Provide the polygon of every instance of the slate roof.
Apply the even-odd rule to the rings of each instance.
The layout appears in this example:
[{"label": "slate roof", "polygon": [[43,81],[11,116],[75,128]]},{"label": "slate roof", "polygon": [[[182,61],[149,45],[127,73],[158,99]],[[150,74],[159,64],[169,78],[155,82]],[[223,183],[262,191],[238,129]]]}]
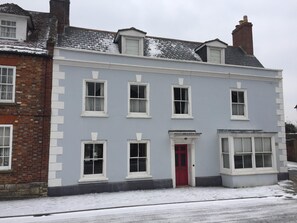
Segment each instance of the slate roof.
[{"label": "slate roof", "polygon": [[12,3],[8,3],[0,5],[0,13],[4,13],[17,15],[26,16],[30,16],[30,14],[28,12],[17,5]]},{"label": "slate roof", "polygon": [[[65,29],[65,33],[59,37],[57,45],[59,47],[71,48],[96,51],[100,52],[116,54],[120,54],[118,43],[114,43],[114,39],[117,33],[113,32],[80,28],[70,26]],[[199,55],[195,53],[195,49],[204,43],[163,38],[146,36],[144,39],[144,56],[156,58],[162,58],[178,60],[195,61],[202,61]],[[255,56],[247,55],[241,48],[237,48],[232,46],[228,46],[225,51],[225,56],[226,64],[259,67],[263,67],[262,65]]]},{"label": "slate roof", "polygon": [[56,19],[48,13],[44,13],[24,10],[17,5],[13,4],[2,4],[0,7],[0,13],[5,13],[10,14],[21,15],[30,17],[33,24],[33,28],[29,30],[27,40],[22,42],[20,41],[0,38],[0,52],[14,52],[21,53],[30,54],[47,55],[47,42],[50,38],[50,40],[55,41],[57,36],[56,29]]}]

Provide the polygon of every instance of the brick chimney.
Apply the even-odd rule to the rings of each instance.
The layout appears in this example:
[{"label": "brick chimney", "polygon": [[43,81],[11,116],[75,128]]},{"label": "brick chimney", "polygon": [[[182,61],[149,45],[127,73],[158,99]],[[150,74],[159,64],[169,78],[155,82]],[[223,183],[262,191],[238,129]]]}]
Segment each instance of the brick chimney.
[{"label": "brick chimney", "polygon": [[50,12],[53,16],[54,14],[58,20],[58,34],[62,34],[64,32],[64,28],[68,26],[69,26],[70,8],[70,0],[50,0]]},{"label": "brick chimney", "polygon": [[248,17],[245,15],[242,20],[239,21],[239,25],[236,25],[236,27],[233,31],[232,33],[233,37],[233,46],[236,47],[240,47],[249,55],[253,55],[253,45],[252,26],[253,26],[252,23],[248,22]]}]

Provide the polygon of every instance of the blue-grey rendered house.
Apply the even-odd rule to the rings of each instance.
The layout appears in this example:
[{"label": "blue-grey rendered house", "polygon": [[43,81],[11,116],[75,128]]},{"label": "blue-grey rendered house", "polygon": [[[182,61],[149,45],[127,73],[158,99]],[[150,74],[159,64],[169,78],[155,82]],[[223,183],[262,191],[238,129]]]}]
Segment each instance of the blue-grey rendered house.
[{"label": "blue-grey rendered house", "polygon": [[288,178],[286,152],[283,101],[282,70],[264,68],[253,54],[252,35],[252,25],[245,16],[233,32],[233,45],[231,46],[218,39],[202,42],[195,42],[165,38],[153,37],[136,28],[120,29],[116,32],[103,31],[72,27],[65,23],[54,51],[51,130],[48,193],[52,196],[140,189],[171,188],[182,186],[209,186],[244,187],[275,184],[280,180]]}]

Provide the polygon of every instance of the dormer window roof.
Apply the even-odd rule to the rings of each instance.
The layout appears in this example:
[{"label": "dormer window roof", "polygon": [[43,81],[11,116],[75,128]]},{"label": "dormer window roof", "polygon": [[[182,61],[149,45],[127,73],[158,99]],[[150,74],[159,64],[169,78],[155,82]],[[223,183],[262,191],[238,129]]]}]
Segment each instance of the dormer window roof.
[{"label": "dormer window roof", "polygon": [[195,51],[201,58],[204,62],[214,63],[219,64],[225,64],[225,49],[226,49],[228,45],[222,41],[218,39],[214,39],[214,40],[207,41],[195,49]]},{"label": "dormer window roof", "polygon": [[144,48],[144,37],[146,36],[146,32],[144,32],[133,27],[130,27],[132,28],[118,30],[118,31],[115,37],[114,42],[119,44],[119,48],[121,53],[124,54],[138,56],[143,56]]},{"label": "dormer window roof", "polygon": [[5,39],[10,39],[15,40],[22,41],[26,40],[27,34],[28,29],[34,29],[33,24],[31,16],[28,12],[22,9],[22,8],[15,4],[4,4],[0,6],[0,38]]}]

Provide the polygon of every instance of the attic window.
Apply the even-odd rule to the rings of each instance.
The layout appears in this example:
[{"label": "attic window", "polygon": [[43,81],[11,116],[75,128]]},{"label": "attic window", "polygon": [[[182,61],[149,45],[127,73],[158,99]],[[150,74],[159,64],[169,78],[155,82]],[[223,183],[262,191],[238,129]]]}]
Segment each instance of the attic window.
[{"label": "attic window", "polygon": [[114,42],[119,44],[120,52],[123,54],[131,55],[136,56],[143,56],[144,52],[144,40],[146,33],[133,27],[130,27],[132,28],[118,30],[118,31],[115,37]]},{"label": "attic window", "polygon": [[5,38],[11,38],[15,39],[16,37],[16,22],[14,21],[1,20],[1,22],[0,29],[1,27],[0,37]]},{"label": "attic window", "polygon": [[208,62],[212,63],[216,63],[218,64],[222,63],[222,49],[214,48],[209,48],[209,55]]},{"label": "attic window", "polygon": [[140,44],[140,40],[138,39],[126,38],[126,52],[124,53],[131,55],[139,55],[140,53],[139,54]]},{"label": "attic window", "polygon": [[204,43],[197,48],[196,47],[195,51],[201,58],[204,62],[207,62],[217,64],[225,64],[225,50],[228,46],[227,44],[218,39],[213,39],[215,40],[211,40]]}]

